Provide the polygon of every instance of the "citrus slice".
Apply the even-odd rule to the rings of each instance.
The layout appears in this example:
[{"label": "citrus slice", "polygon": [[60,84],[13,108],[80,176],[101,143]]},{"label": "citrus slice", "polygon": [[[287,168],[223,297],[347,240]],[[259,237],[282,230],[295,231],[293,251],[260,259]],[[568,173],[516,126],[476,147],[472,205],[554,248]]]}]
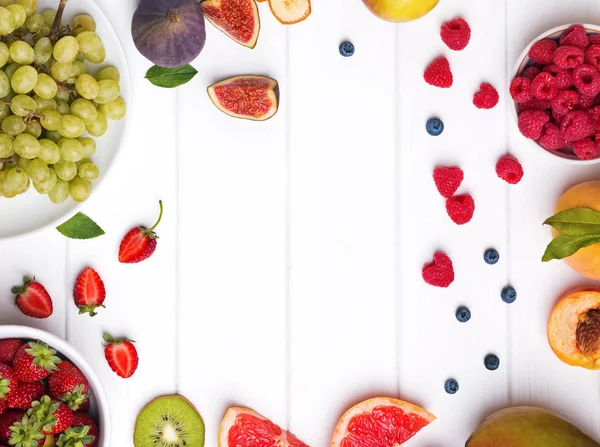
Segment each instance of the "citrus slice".
[{"label": "citrus slice", "polygon": [[329,447],[396,447],[402,444],[435,419],[433,415],[413,404],[392,398],[379,397],[367,400],[356,405],[347,411],[338,422],[335,429]]},{"label": "citrus slice", "polygon": [[212,85],[208,89],[208,93],[210,98],[217,108],[227,114],[233,117],[257,121],[263,121],[267,120],[277,113],[278,107],[278,84],[276,80],[268,77],[262,76],[246,75],[248,76],[238,76],[224,80]]},{"label": "citrus slice", "polygon": [[204,0],[200,4],[206,18],[216,27],[232,39],[240,44],[249,48],[255,48],[258,39],[260,28],[260,22],[258,10],[255,0]]},{"label": "citrus slice", "polygon": [[269,5],[272,12],[277,19],[279,21],[283,24],[293,24],[298,23],[306,19],[311,13],[311,5],[310,0],[269,0]]},{"label": "citrus slice", "polygon": [[239,407],[231,407],[225,415],[220,425],[218,447],[309,447],[291,433],[284,430],[266,418],[251,409]]}]

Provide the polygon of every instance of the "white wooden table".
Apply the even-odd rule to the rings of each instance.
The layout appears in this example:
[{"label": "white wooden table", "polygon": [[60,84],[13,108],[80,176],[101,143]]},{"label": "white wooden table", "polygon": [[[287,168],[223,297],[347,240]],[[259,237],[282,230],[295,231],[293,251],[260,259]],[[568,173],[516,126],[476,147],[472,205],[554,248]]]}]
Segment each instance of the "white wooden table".
[{"label": "white wooden table", "polygon": [[[206,50],[194,64],[200,72],[192,82],[176,90],[158,89],[142,78],[151,64],[136,52],[130,36],[130,22],[137,0],[97,0],[121,37],[132,71],[135,103],[130,105],[132,129],[120,160],[103,188],[84,208],[108,233],[91,242],[68,241],[55,230],[0,246],[0,323],[26,324],[50,330],[77,346],[103,380],[112,408],[114,447],[130,446],[135,417],[143,404],[160,393],[183,393],[199,408],[207,424],[207,446],[216,446],[218,424],[229,404],[249,406],[289,428],[312,447],[325,447],[338,417],[350,404],[375,395],[398,396],[428,408],[439,419],[406,445],[426,447],[461,446],[483,416],[500,407],[526,403],[543,406],[569,417],[592,436],[599,437],[599,378],[596,373],[562,365],[551,352],[545,336],[547,317],[557,297],[572,287],[589,284],[558,261],[544,265],[539,261],[550,236],[540,223],[552,213],[555,200],[570,184],[598,177],[598,168],[570,167],[533,150],[518,133],[508,111],[507,84],[515,59],[528,42],[546,29],[568,22],[600,23],[600,3],[593,0],[443,0],[433,13],[418,22],[397,26],[379,21],[357,0],[315,0],[311,19],[287,29],[275,21],[265,4],[260,5],[263,28],[255,51],[240,47],[209,25]],[[229,75],[264,73],[280,80],[281,112],[268,123],[255,123],[229,118],[214,108],[205,92],[208,84]],[[473,221],[462,228],[451,223],[431,178],[433,167],[446,164],[461,165],[466,177],[461,191],[472,193],[477,204]],[[154,222],[159,198],[166,203],[158,249],[151,259],[138,265],[120,265],[116,258],[120,239],[131,226]],[[47,286],[56,304],[55,314],[45,322],[27,318],[15,308],[10,290],[23,274],[33,274]],[[103,276],[108,291],[107,308],[94,318],[78,315],[72,301],[72,286],[78,273],[89,264]],[[101,334],[105,330],[137,340],[141,366],[132,379],[122,380],[110,371],[102,355]],[[438,248],[453,258],[457,279],[448,290],[434,289],[421,281],[421,267]],[[457,15],[466,18],[474,31],[470,46],[461,53],[450,52],[439,39],[439,24]],[[455,85],[446,92],[424,84],[421,73],[428,62],[441,53],[449,56],[455,76]],[[495,176],[494,163],[507,149],[521,160],[526,174],[519,186],[509,186]],[[501,105],[490,111],[478,111],[470,102],[481,81],[492,82],[501,92]],[[443,136],[432,139],[423,129],[427,118],[438,114],[447,125]],[[511,306],[501,302],[500,291],[508,282],[516,287],[519,299]],[[356,43],[356,55],[348,60],[338,55],[338,44],[346,38]],[[500,250],[500,262],[493,267],[483,263],[482,252],[490,246]],[[472,310],[472,321],[460,325],[453,316],[457,306],[465,304]],[[496,372],[486,371],[482,360],[487,353],[497,353],[502,364]],[[444,393],[444,381],[451,376],[459,381],[460,391],[453,396]]]}]

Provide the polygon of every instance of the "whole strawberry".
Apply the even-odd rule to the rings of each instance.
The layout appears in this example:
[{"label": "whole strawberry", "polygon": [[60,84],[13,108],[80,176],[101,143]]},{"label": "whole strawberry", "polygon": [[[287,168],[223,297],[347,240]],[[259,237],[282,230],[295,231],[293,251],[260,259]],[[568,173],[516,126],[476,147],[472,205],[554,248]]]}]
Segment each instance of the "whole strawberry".
[{"label": "whole strawberry", "polygon": [[40,382],[22,382],[7,395],[7,401],[9,409],[15,409],[28,410],[34,401],[38,400],[45,394],[46,390],[44,384]]},{"label": "whole strawberry", "polygon": [[8,408],[7,399],[0,399],[0,416],[4,414]]},{"label": "whole strawberry", "polygon": [[11,427],[16,423],[21,421],[25,415],[25,411],[11,410],[3,414],[0,418],[0,442],[8,444],[9,439],[10,440],[12,432],[11,431]]},{"label": "whole strawberry", "polygon": [[131,340],[125,339],[114,339],[110,334],[104,334],[104,339],[107,344],[105,346],[105,356],[112,370],[118,375],[123,378],[128,378],[133,375],[137,368],[139,360],[137,351]]},{"label": "whole strawberry", "polygon": [[11,290],[16,296],[15,302],[17,306],[24,314],[33,318],[44,319],[52,315],[53,311],[53,303],[50,296],[42,284],[33,280],[28,277],[23,277],[23,285],[13,287]]},{"label": "whole strawberry", "polygon": [[0,364],[0,401],[5,400],[7,396],[11,391],[12,389],[16,388],[18,383],[12,368],[4,364]]},{"label": "whole strawberry", "polygon": [[158,226],[162,218],[163,212],[163,206],[162,201],[159,201],[160,211],[159,217],[157,221],[151,228],[147,229],[143,226],[137,227],[130,230],[123,239],[120,245],[119,254],[118,258],[121,263],[138,263],[150,257],[156,249],[158,236],[153,230]]},{"label": "whole strawberry", "polygon": [[58,370],[50,375],[48,383],[49,389],[49,394],[52,398],[63,402],[68,405],[71,410],[75,411],[79,410],[83,403],[88,401],[88,394],[89,385],[88,381],[81,371],[69,361],[64,361],[58,365]]},{"label": "whole strawberry", "polygon": [[98,433],[98,429],[95,421],[85,414],[81,413],[75,413],[72,426],[60,435],[57,444],[58,447],[66,447],[75,446],[92,447],[96,444]]},{"label": "whole strawberry", "polygon": [[52,372],[58,370],[57,366],[62,360],[56,356],[56,351],[43,342],[39,341],[37,342],[30,342],[22,346],[17,352],[13,360],[13,369],[18,380],[24,382],[35,382],[44,379]]},{"label": "whole strawberry", "polygon": [[86,268],[79,276],[76,281],[74,286],[73,295],[75,304],[79,309],[79,314],[87,313],[92,317],[97,315],[96,310],[99,307],[104,307],[103,302],[105,301],[106,295],[104,284],[98,273],[93,268]]},{"label": "whole strawberry", "polygon": [[61,433],[73,425],[74,414],[64,403],[51,400],[50,396],[44,395],[39,401],[33,402],[31,407],[27,413],[31,421],[37,423],[44,435],[51,435]]},{"label": "whole strawberry", "polygon": [[0,363],[11,364],[13,360],[14,356],[18,350],[23,344],[20,340],[16,339],[5,339],[0,341]]},{"label": "whole strawberry", "polygon": [[28,416],[24,415],[21,420],[14,423],[10,428],[10,440],[8,441],[9,445],[16,447],[35,447],[44,445],[46,436],[42,434],[36,421],[31,420]]}]

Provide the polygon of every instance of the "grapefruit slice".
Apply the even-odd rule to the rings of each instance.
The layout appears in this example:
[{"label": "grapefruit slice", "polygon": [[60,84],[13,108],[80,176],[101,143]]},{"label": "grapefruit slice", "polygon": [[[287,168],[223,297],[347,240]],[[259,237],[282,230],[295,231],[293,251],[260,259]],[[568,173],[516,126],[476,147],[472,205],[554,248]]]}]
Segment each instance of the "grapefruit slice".
[{"label": "grapefruit slice", "polygon": [[278,84],[276,80],[265,76],[252,76],[237,76],[224,80],[212,85],[208,89],[208,93],[210,98],[217,108],[227,114],[233,117],[257,121],[263,121],[267,120],[276,114],[278,109]]},{"label": "grapefruit slice", "polygon": [[337,424],[330,443],[330,447],[396,447],[401,445],[434,420],[434,416],[421,408],[407,402],[391,398],[379,397],[361,402],[350,409],[344,414]]},{"label": "grapefruit slice", "polygon": [[260,22],[257,4],[254,0],[205,0],[200,3],[205,17],[216,27],[232,39],[238,43],[249,48],[255,48],[258,39],[260,28]]},{"label": "grapefruit slice", "polygon": [[226,413],[220,425],[218,443],[218,447],[309,447],[291,433],[284,430],[263,416],[251,409],[239,407],[231,407]]},{"label": "grapefruit slice", "polygon": [[272,12],[278,21],[286,25],[298,23],[306,19],[312,12],[310,0],[269,0],[269,5]]}]

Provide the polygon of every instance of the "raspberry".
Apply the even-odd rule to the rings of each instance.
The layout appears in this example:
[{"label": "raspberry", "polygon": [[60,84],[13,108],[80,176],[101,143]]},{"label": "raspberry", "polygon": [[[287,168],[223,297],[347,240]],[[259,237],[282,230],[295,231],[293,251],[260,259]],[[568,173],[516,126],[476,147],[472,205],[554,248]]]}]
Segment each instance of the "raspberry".
[{"label": "raspberry", "polygon": [[600,73],[591,65],[584,64],[574,68],[572,76],[575,87],[585,96],[596,96],[600,91]]},{"label": "raspberry", "polygon": [[588,96],[581,94],[580,93],[578,103],[575,109],[580,110],[586,111],[594,105],[595,97],[593,96]]},{"label": "raspberry", "polygon": [[453,82],[453,78],[450,66],[448,60],[444,57],[440,57],[431,62],[430,64],[426,69],[424,75],[424,80],[430,85],[442,88],[448,88],[452,86]]},{"label": "raspberry", "polygon": [[460,186],[464,178],[464,174],[461,168],[455,167],[439,167],[434,169],[433,178],[436,186],[441,195],[445,198],[451,197],[457,190]]},{"label": "raspberry", "polygon": [[510,93],[513,100],[521,103],[526,102],[532,99],[533,95],[530,90],[531,84],[530,78],[522,77],[516,77],[512,82],[510,86]]},{"label": "raspberry", "polygon": [[600,155],[600,146],[590,138],[580,140],[576,141],[572,144],[573,150],[579,159],[584,160],[590,160],[596,158]]},{"label": "raspberry", "polygon": [[519,113],[528,110],[543,110],[550,109],[551,105],[550,101],[542,100],[536,99],[538,98],[533,98],[533,99],[524,103],[519,104]]},{"label": "raspberry", "polygon": [[499,95],[497,91],[491,84],[487,83],[482,83],[480,86],[480,91],[475,94],[473,99],[473,103],[477,108],[482,109],[491,109],[497,105],[499,101]]},{"label": "raspberry", "polygon": [[556,86],[556,82],[555,78],[550,73],[542,72],[533,80],[531,86],[531,90],[534,96],[539,99],[544,100],[551,100],[555,97],[558,92],[558,88]]},{"label": "raspberry", "polygon": [[473,216],[475,208],[475,204],[471,195],[466,194],[466,195],[455,196],[447,199],[446,204],[446,209],[448,214],[452,221],[458,225],[463,225],[469,222]]},{"label": "raspberry", "polygon": [[600,44],[600,34],[592,34],[588,35],[589,44],[591,45]]},{"label": "raspberry", "polygon": [[543,134],[539,140],[539,144],[544,148],[548,150],[557,150],[565,148],[567,145],[567,143],[562,136],[559,129],[556,125],[551,123],[547,123],[544,127]]},{"label": "raspberry", "polygon": [[574,46],[566,46],[558,48],[554,55],[554,61],[557,66],[561,69],[571,69],[576,67],[584,63],[585,59],[585,53],[581,49]]},{"label": "raspberry", "polygon": [[545,39],[539,41],[534,44],[529,51],[529,57],[535,62],[541,64],[547,64],[552,63],[555,51],[559,47],[555,40]]},{"label": "raspberry", "polygon": [[588,115],[591,119],[595,126],[595,130],[600,130],[600,106],[596,106],[591,108],[590,108],[586,111]]},{"label": "raspberry", "polygon": [[562,34],[559,41],[561,46],[574,46],[583,49],[587,47],[589,43],[589,39],[586,32],[585,28],[580,24],[576,24],[571,26],[566,30]]},{"label": "raspberry", "polygon": [[543,67],[542,70],[544,72],[551,73],[549,74],[555,75],[561,71],[561,68],[557,65],[553,63],[554,64],[550,64]]},{"label": "raspberry", "polygon": [[564,115],[575,108],[579,101],[579,94],[572,90],[561,90],[551,102],[551,104],[553,111],[560,115]]},{"label": "raspberry", "polygon": [[427,284],[438,287],[447,288],[454,280],[454,271],[452,261],[446,254],[439,252],[434,254],[432,262],[425,265],[422,270],[422,277]]},{"label": "raspberry", "polygon": [[561,134],[566,141],[578,141],[594,134],[594,124],[589,116],[586,112],[574,110],[567,113],[561,125]]},{"label": "raspberry", "polygon": [[600,44],[596,44],[588,47],[585,53],[585,63],[591,65],[598,70],[600,69]]},{"label": "raspberry", "polygon": [[533,80],[541,71],[538,67],[534,66],[530,66],[525,69],[522,74],[522,77],[529,78],[527,79]]},{"label": "raspberry", "polygon": [[557,114],[557,113],[553,111],[552,114],[550,122],[552,122],[560,128],[561,125],[566,115]]},{"label": "raspberry", "polygon": [[523,169],[521,165],[517,159],[513,156],[507,154],[499,159],[496,165],[496,172],[498,176],[505,181],[510,184],[515,184],[519,183],[523,176]]},{"label": "raspberry", "polygon": [[568,69],[561,69],[555,76],[556,87],[560,90],[571,88],[573,86],[572,71]]},{"label": "raspberry", "polygon": [[520,113],[518,120],[518,128],[525,137],[536,140],[540,138],[544,125],[549,121],[550,117],[546,112],[537,110],[530,110]]},{"label": "raspberry", "polygon": [[471,29],[467,22],[463,18],[458,18],[443,24],[440,31],[440,35],[442,40],[451,50],[460,51],[464,49],[469,43],[471,35]]}]

